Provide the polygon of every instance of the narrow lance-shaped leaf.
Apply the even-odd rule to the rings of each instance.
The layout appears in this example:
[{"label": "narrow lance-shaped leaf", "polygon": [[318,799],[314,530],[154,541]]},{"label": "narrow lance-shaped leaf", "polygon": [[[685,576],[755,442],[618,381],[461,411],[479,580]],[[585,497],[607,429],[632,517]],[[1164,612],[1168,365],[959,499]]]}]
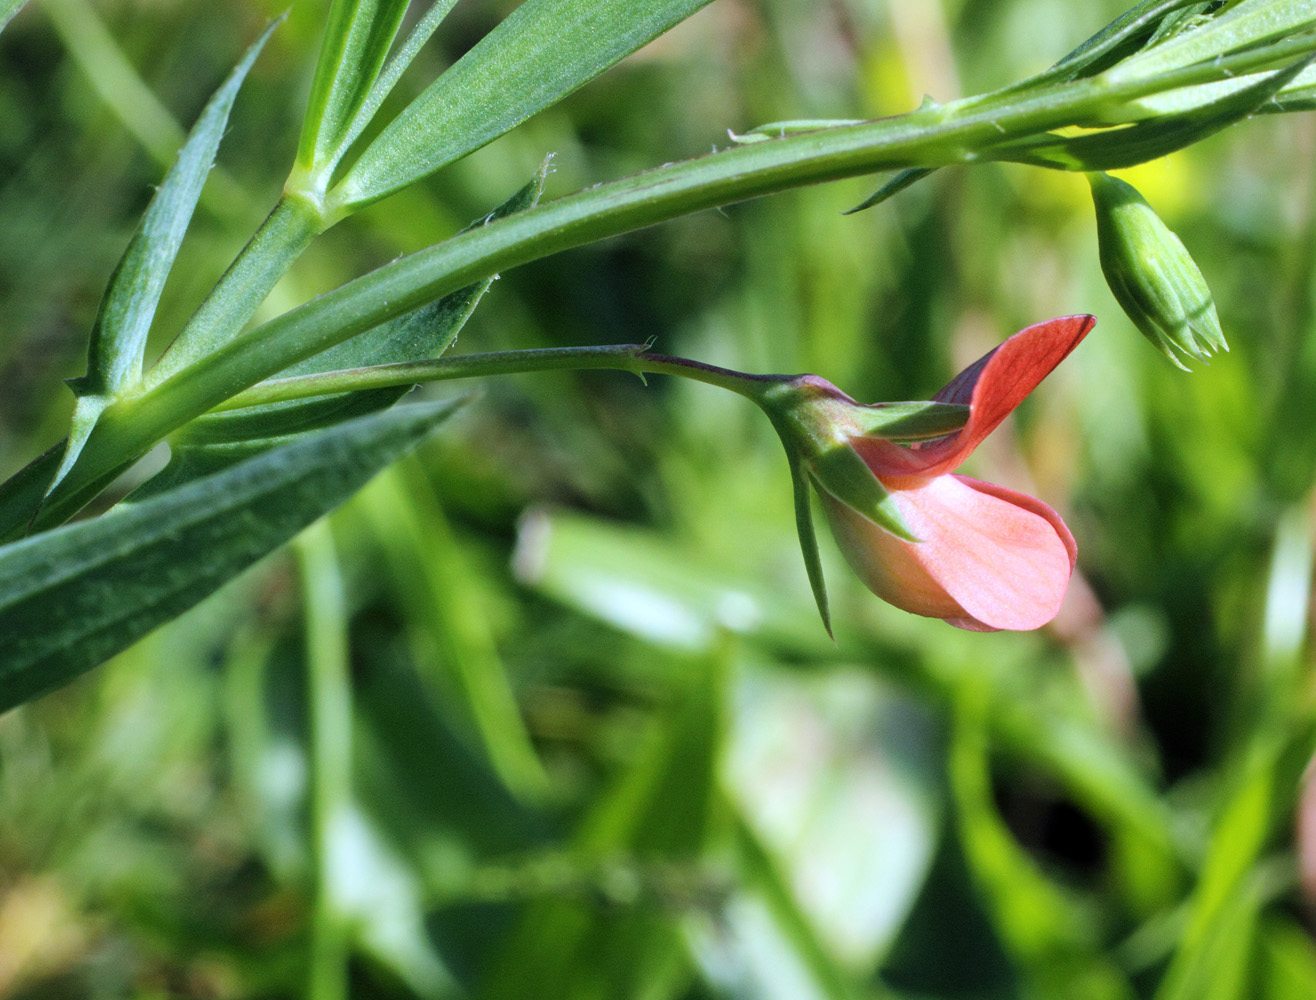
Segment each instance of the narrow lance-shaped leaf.
[{"label": "narrow lance-shaped leaf", "polygon": [[1088,39],[1064,57],[1041,77],[1048,79],[1070,79],[1099,70],[1101,66],[1139,37],[1147,37],[1148,31],[1154,37],[1168,19],[1184,8],[1194,6],[1198,0],[1144,0]]},{"label": "narrow lance-shaped leaf", "polygon": [[527,0],[403,111],[369,146],[330,195],[331,208],[346,212],[393,192],[475,150],[576,89],[707,4],[710,0]]},{"label": "narrow lance-shaped leaf", "polygon": [[897,194],[933,173],[934,168],[911,168],[899,172],[889,179],[865,200],[843,213],[847,215],[854,214],[872,208]]},{"label": "narrow lance-shaped leaf", "polygon": [[1074,137],[1050,135],[1004,144],[986,151],[983,157],[1068,170],[1099,171],[1118,169],[1149,161],[1179,150],[1246,118],[1301,74],[1316,58],[1311,56],[1264,78],[1257,83],[1177,115],[1167,116],[1132,125]]},{"label": "narrow lance-shaped leaf", "polygon": [[0,633],[4,638],[4,654],[0,662],[0,712],[69,682],[191,606],[323,514],[344,501],[377,472],[416,445],[457,407],[453,402],[404,408],[356,420],[245,461],[223,472],[124,511],[62,528],[0,548]]},{"label": "narrow lance-shaped leaf", "polygon": [[1216,15],[1199,28],[1181,33],[1124,61],[1106,71],[1111,83],[1151,76],[1195,63],[1217,59],[1223,55],[1316,26],[1316,9],[1310,0],[1243,0],[1224,13]]},{"label": "narrow lance-shaped leaf", "polygon": [[833,636],[826,586],[812,513],[811,500],[808,478],[797,457],[788,454],[792,483],[797,531],[808,578],[821,620],[829,636]]},{"label": "narrow lance-shaped leaf", "polygon": [[[172,455],[168,466],[129,497],[136,503],[260,452],[287,442],[290,435],[302,434],[389,407],[410,390],[409,384],[257,406],[204,416],[191,422],[171,439]],[[290,366],[279,374],[281,378],[376,365],[408,362],[440,357],[448,350],[494,280],[487,278]],[[547,160],[535,177],[495,210],[470,224],[471,229],[535,205],[541,196],[548,167]]]},{"label": "narrow lance-shaped leaf", "polygon": [[457,0],[437,0],[414,27],[404,43],[393,55],[357,108],[326,168],[330,174],[350,147],[362,134],[409,65],[454,5]]},{"label": "narrow lance-shaped leaf", "polygon": [[138,387],[149,330],[161,295],[213,163],[235,98],[250,68],[279,21],[275,21],[259,36],[205,107],[148,208],[112,276],[100,306],[90,339],[87,374],[68,383],[78,398],[67,444],[61,462],[47,490],[54,488],[72,466],[105,407],[114,399]]},{"label": "narrow lance-shaped leaf", "polygon": [[[331,171],[339,146],[376,81],[408,7],[410,0],[334,0],[330,8],[297,153],[296,168],[308,174]],[[322,191],[329,178],[323,177],[319,186]]]}]

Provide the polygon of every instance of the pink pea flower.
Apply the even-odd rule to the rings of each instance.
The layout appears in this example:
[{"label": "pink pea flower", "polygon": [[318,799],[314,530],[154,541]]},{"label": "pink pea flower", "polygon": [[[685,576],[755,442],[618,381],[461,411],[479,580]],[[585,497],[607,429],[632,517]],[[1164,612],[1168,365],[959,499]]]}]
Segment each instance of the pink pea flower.
[{"label": "pink pea flower", "polygon": [[1083,315],[1055,319],[1025,328],[966,369],[935,396],[937,402],[969,405],[968,420],[961,430],[941,438],[905,447],[877,436],[855,436],[847,440],[887,492],[916,541],[906,541],[824,490],[819,490],[833,533],[850,566],[877,596],[911,613],[943,619],[958,628],[979,631],[1036,629],[1053,619],[1059,611],[1075,564],[1076,543],[1060,517],[1042,501],[1004,488],[952,473],[974,450],[1070,352],[1096,323],[1094,317]]}]

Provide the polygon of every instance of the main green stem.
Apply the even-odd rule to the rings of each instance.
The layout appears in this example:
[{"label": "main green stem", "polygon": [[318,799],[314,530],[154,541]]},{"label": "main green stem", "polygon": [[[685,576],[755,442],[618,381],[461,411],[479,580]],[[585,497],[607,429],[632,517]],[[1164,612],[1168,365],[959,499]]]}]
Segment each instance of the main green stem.
[{"label": "main green stem", "polygon": [[[88,502],[108,479],[178,427],[291,364],[430,301],[502,271],[542,257],[690,213],[812,183],[894,169],[941,166],[989,157],[992,147],[1004,141],[1098,119],[1101,113],[1140,97],[1255,70],[1309,52],[1313,41],[1306,37],[1143,78],[1112,80],[1104,75],[1051,86],[1041,92],[999,93],[897,117],[744,145],[600,185],[462,233],[344,285],[256,329],[236,336],[175,372],[172,362],[149,374],[145,393],[108,406],[67,478],[49,498],[34,525],[39,528],[62,522]],[[0,535],[14,535],[40,504],[45,476],[25,471],[0,497]]]}]

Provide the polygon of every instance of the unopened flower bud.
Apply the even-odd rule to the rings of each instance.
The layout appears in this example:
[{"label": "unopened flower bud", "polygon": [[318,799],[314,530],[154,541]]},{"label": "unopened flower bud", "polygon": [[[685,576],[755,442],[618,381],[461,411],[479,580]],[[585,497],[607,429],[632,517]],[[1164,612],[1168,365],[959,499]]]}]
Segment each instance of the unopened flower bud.
[{"label": "unopened flower bud", "polygon": [[1188,370],[1181,357],[1206,362],[1215,351],[1228,350],[1208,284],[1181,240],[1172,232],[1133,186],[1103,173],[1089,173],[1088,178],[1091,185],[1097,223],[1100,262],[1109,287],[1124,311],[1146,338],[1181,369]]}]

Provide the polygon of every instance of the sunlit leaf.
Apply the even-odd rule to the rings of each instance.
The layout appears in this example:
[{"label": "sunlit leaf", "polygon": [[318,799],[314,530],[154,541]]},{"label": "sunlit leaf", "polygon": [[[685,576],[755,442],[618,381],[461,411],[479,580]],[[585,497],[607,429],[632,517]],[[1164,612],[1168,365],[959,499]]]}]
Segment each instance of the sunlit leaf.
[{"label": "sunlit leaf", "polygon": [[1245,118],[1270,100],[1312,63],[1314,57],[1309,57],[1263,78],[1246,88],[1218,96],[1211,94],[1202,104],[1178,114],[1166,115],[1123,127],[1075,136],[1050,135],[1013,142],[992,148],[986,155],[990,158],[1069,170],[1102,171],[1128,167],[1164,156],[1197,142]]},{"label": "sunlit leaf", "polygon": [[365,150],[330,196],[330,201],[348,209],[381,198],[475,150],[576,89],[707,4],[710,0],[527,0],[413,102]]}]

